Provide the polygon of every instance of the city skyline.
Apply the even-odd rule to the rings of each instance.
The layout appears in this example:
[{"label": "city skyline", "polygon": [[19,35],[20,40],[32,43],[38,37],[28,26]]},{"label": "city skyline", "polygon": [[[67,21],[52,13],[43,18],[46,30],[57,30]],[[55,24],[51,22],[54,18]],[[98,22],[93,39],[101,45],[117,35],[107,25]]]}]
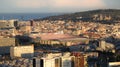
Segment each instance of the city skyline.
[{"label": "city skyline", "polygon": [[89,10],[102,9],[120,9],[120,3],[119,5],[120,0],[110,0],[112,1],[108,0],[1,0],[0,3],[0,9],[1,9],[0,13],[44,13],[59,12],[74,12],[85,11]]}]

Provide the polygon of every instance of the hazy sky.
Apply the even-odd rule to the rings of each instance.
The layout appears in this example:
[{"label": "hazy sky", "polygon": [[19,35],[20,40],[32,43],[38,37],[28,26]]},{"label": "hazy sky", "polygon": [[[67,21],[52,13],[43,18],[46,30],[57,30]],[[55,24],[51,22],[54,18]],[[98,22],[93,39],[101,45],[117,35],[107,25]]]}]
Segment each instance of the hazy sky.
[{"label": "hazy sky", "polygon": [[0,0],[0,13],[24,13],[28,12],[31,13],[31,12],[35,13],[35,12],[39,13],[43,12],[41,13],[45,13],[48,12],[46,13],[55,12],[76,12],[89,10],[96,9],[120,9],[120,0]]}]

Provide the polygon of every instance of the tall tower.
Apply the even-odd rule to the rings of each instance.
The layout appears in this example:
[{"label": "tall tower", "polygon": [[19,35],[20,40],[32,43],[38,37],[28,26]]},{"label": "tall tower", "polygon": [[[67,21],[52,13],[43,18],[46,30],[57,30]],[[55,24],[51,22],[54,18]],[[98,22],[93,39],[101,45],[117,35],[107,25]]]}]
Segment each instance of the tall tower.
[{"label": "tall tower", "polygon": [[18,21],[14,21],[14,27],[18,27]]},{"label": "tall tower", "polygon": [[34,27],[32,26],[34,26],[34,21],[32,20],[30,20],[30,26]]},{"label": "tall tower", "polygon": [[8,22],[10,27],[17,27],[18,25],[18,21],[16,20],[9,20]]}]

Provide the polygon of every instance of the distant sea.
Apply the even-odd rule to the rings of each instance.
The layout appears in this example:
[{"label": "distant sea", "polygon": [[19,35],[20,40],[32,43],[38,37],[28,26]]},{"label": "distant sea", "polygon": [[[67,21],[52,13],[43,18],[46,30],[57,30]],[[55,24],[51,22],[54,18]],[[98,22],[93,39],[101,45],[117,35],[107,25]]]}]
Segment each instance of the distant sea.
[{"label": "distant sea", "polygon": [[59,15],[64,13],[4,13],[2,14],[1,12],[0,16],[0,20],[8,20],[13,19],[24,20],[28,20],[35,19],[44,18],[50,16],[54,16]]}]

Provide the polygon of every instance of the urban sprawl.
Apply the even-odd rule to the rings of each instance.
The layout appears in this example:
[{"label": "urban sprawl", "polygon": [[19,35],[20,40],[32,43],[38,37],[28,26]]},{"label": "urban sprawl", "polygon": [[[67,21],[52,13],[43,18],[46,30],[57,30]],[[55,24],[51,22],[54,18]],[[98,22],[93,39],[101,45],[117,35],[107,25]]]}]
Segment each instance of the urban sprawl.
[{"label": "urban sprawl", "polygon": [[[28,21],[24,21],[16,19],[14,20],[15,19],[11,20],[0,20],[0,67],[110,67],[120,65],[120,45],[119,47],[120,41],[120,23],[112,24],[106,24],[91,22],[79,21],[75,22],[71,21],[57,20],[51,21],[53,20],[41,20],[37,21],[33,20]],[[93,19],[94,20],[103,20],[102,16],[96,18],[96,14]],[[103,19],[105,20],[109,20],[112,18],[109,16],[105,18]],[[81,18],[83,17],[78,17]]]}]

